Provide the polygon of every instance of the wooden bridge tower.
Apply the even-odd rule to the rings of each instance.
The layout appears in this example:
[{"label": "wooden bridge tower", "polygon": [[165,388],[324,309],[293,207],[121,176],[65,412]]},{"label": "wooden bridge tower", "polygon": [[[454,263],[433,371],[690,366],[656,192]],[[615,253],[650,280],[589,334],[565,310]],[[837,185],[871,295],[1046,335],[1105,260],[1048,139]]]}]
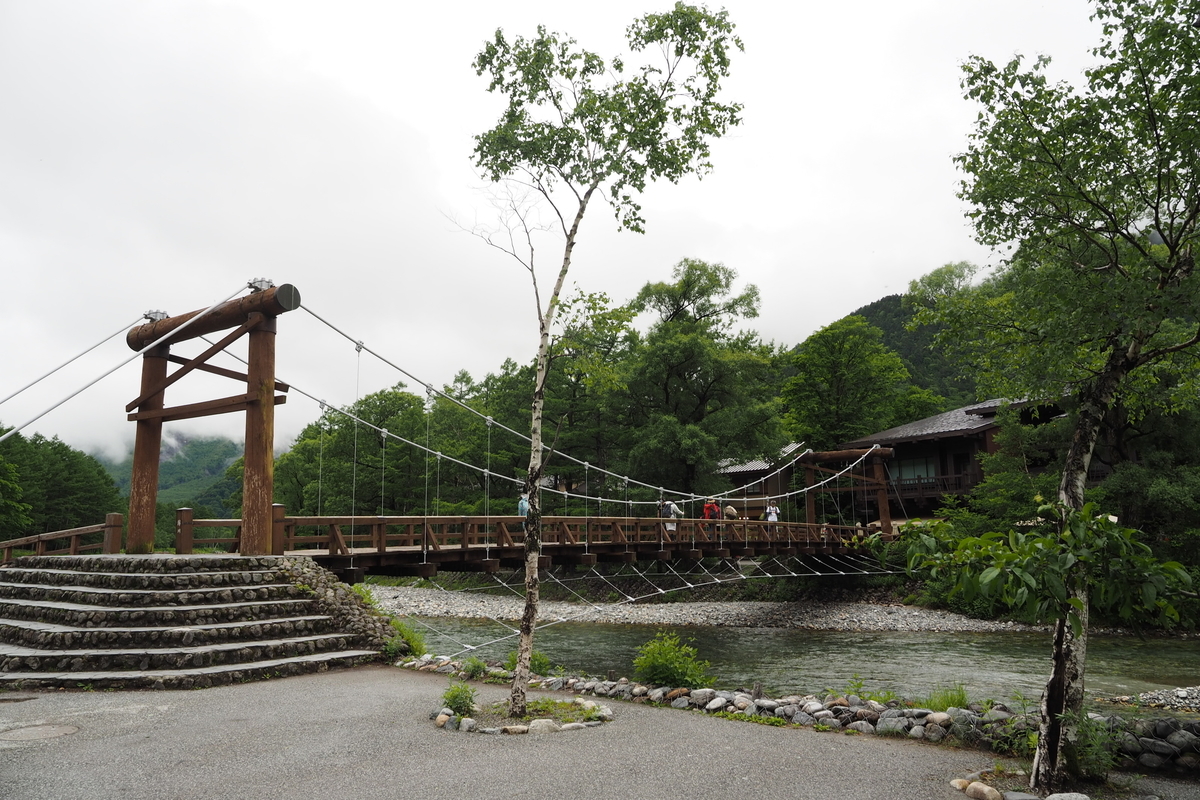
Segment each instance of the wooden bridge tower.
[{"label": "wooden bridge tower", "polygon": [[[207,312],[197,311],[158,320],[132,329],[127,335],[127,343],[135,352],[162,338],[169,337],[144,354],[140,395],[127,405],[128,419],[137,423],[129,507],[129,523],[126,553],[137,554],[153,552],[162,426],[164,422],[239,411],[246,411],[242,524],[240,550],[243,555],[282,553],[282,542],[272,542],[274,405],[285,403],[286,385],[275,381],[275,340],[277,316],[300,306],[300,294],[294,286],[288,284],[255,290],[252,294],[220,305]],[[246,383],[245,392],[227,397],[168,408],[164,406],[165,389],[195,369]],[[246,374],[210,365],[206,361],[243,336],[248,335],[248,366]],[[170,355],[170,345],[229,328],[235,329],[193,359]],[[170,362],[183,365],[168,376]]]}]

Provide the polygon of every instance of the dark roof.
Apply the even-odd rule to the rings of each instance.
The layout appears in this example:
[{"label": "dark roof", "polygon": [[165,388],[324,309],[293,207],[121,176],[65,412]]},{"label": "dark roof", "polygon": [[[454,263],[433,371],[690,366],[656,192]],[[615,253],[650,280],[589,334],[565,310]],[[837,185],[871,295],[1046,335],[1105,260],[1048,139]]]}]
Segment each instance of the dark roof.
[{"label": "dark roof", "polygon": [[[762,459],[758,459],[740,464],[735,464],[728,460],[721,462],[717,470],[717,474],[735,474],[749,472],[764,471],[772,469],[774,465]],[[803,442],[795,442],[785,445],[781,450],[779,459],[774,464],[779,464],[787,457],[799,448],[803,446]]]},{"label": "dark roof", "polygon": [[855,440],[841,444],[842,449],[875,444],[887,444],[900,442],[941,438],[978,432],[995,425],[995,415],[1001,406],[1010,401],[993,399],[898,426]]}]

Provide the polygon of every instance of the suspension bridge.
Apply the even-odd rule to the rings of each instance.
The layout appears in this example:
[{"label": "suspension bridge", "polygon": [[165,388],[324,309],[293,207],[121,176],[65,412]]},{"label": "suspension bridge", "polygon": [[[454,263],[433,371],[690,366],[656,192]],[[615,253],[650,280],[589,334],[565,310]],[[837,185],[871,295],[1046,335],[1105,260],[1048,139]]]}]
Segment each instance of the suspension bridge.
[{"label": "suspension bridge", "polygon": [[[896,571],[870,553],[869,543],[894,537],[887,507],[886,448],[820,453],[804,450],[761,479],[764,488],[788,469],[803,464],[805,486],[770,492],[770,505],[804,495],[807,519],[753,519],[725,511],[723,519],[662,516],[664,499],[690,507],[702,500],[749,509],[745,487],[705,497],[654,485],[601,468],[546,446],[546,455],[600,477],[580,488],[548,482],[530,488],[523,477],[495,471],[490,463],[492,434],[531,439],[417,377],[302,304],[296,287],[255,280],[206,308],[176,317],[148,311],[145,324],[128,325],[0,401],[0,405],[122,332],[134,354],[31,419],[0,436],[2,441],[140,357],[141,387],[125,411],[137,427],[128,520],[116,512],[94,525],[0,541],[0,682],[71,686],[84,679],[102,686],[163,685],[189,687],[355,662],[374,654],[313,605],[281,556],[307,556],[352,584],[370,574],[421,577],[437,588],[439,572],[478,572],[491,587],[514,592],[532,555],[545,579],[580,600],[580,615],[597,606],[573,588],[580,581],[600,581],[616,592],[618,606],[669,592],[755,578],[882,574]],[[419,515],[293,515],[273,501],[274,407],[299,394],[353,424],[356,451],[359,431],[419,452],[439,480],[443,461],[474,472],[482,479],[484,515],[429,514],[427,466],[425,507]],[[424,387],[429,399],[451,402],[481,419],[487,429],[489,462],[475,465],[438,451],[427,436],[424,444],[362,419],[351,406],[339,409],[275,375],[276,317],[299,308],[351,345],[357,360],[367,353]],[[189,507],[176,510],[172,559],[154,555],[159,465],[163,423],[240,411],[246,419],[242,516],[238,519],[198,519]],[[814,491],[844,491],[847,483],[875,496],[880,520],[852,525],[817,522],[812,500]],[[510,515],[489,513],[493,483],[511,498],[513,486],[583,505],[584,515]],[[231,396],[174,406],[165,405],[167,389],[197,370],[241,384]],[[503,631],[488,643],[460,643],[465,653],[515,636],[514,627],[496,619]],[[171,349],[196,338],[208,345],[198,355],[180,356]],[[624,498],[587,490],[596,485],[622,487]],[[244,336],[248,341],[246,359],[227,350]],[[234,367],[211,363],[218,355],[238,360]],[[525,546],[536,531],[539,546],[533,554]],[[352,508],[359,478],[355,470],[351,488]],[[228,330],[217,342],[204,336]],[[567,620],[543,620],[539,628]]]},{"label": "suspension bridge", "polygon": [[[378,515],[292,516],[273,501],[273,409],[293,392],[314,401],[321,409],[345,416],[358,429],[414,449],[440,464],[445,461],[479,473],[489,501],[493,482],[524,487],[524,478],[493,471],[490,464],[471,464],[362,419],[349,408],[335,408],[304,389],[275,378],[276,317],[299,308],[353,346],[356,359],[365,352],[424,387],[429,398],[446,400],[481,418],[488,428],[529,443],[528,435],[502,424],[420,378],[302,304],[295,286],[255,280],[207,308],[174,317],[148,311],[145,323],[128,330],[125,340],[135,354],[101,376],[0,438],[7,438],[140,356],[143,362],[140,394],[125,407],[136,431],[128,522],[112,514],[102,524],[0,542],[4,561],[23,550],[38,554],[147,553],[153,550],[160,447],[163,423],[228,412],[246,413],[246,442],[241,519],[196,519],[189,508],[177,511],[174,552],[185,555],[199,549],[254,555],[305,554],[352,582],[367,574],[433,576],[440,570],[490,573],[524,564],[528,520],[515,516]],[[623,509],[624,515],[541,516],[541,567],[591,568],[595,565],[758,558],[866,557],[864,545],[870,534],[891,538],[884,469],[885,448],[818,454],[804,449],[762,482],[799,463],[808,464],[808,485],[774,495],[775,502],[806,495],[806,521],[743,519],[669,519],[656,516],[663,498],[688,503],[706,498],[657,486],[612,472],[546,446],[546,454],[581,467],[626,490],[620,499],[576,491],[551,485],[537,486],[539,494]],[[859,468],[878,496],[880,519],[876,525],[835,525],[816,522],[811,497]],[[165,390],[195,370],[245,383],[244,393],[175,407],[165,406]],[[181,358],[170,347],[198,338],[208,345],[199,355]],[[244,336],[248,341],[248,358],[236,356],[228,348]],[[239,370],[210,363],[219,353],[239,361]],[[659,499],[629,500],[630,485],[647,491]],[[70,363],[72,359],[0,401],[5,402]],[[722,503],[739,499],[735,490],[708,496]],[[840,470],[815,467],[816,462],[843,461]],[[233,329],[216,342],[204,335]],[[813,480],[814,468],[827,475],[822,481]],[[867,478],[867,462],[874,464],[875,477]],[[841,565],[853,571],[856,560]],[[181,366],[168,375],[171,363]]]}]

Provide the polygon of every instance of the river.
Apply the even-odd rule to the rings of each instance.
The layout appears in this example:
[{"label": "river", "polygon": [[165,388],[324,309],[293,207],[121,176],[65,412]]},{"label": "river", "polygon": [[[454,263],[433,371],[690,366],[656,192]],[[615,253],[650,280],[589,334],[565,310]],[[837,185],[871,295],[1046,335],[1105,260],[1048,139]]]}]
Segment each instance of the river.
[{"label": "river", "polygon": [[[823,694],[828,687],[841,691],[857,674],[869,691],[890,690],[909,699],[926,695],[933,689],[962,684],[972,698],[1009,701],[1019,694],[1035,704],[1049,671],[1050,635],[1045,633],[881,632],[829,632],[791,629],[684,626],[670,628],[693,643],[722,688],[748,687],[759,681],[768,694]],[[1148,639],[1090,636],[1086,687],[1091,694],[1130,695],[1152,690],[1200,685],[1200,639]],[[568,622],[546,627],[537,633],[534,646],[571,674],[605,675],[610,669],[623,676],[632,676],[632,661],[640,645],[652,638],[660,626]],[[509,633],[497,623],[472,619],[420,618],[429,651],[438,655],[460,652],[463,643],[478,644]],[[501,659],[516,646],[513,638],[475,651],[484,659]]]}]

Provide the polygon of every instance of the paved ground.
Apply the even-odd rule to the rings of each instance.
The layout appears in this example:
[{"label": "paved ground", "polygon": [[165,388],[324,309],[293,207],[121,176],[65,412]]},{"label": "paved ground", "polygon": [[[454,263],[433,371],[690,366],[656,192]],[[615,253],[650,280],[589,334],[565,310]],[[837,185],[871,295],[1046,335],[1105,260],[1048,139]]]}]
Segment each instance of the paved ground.
[{"label": "paved ground", "polygon": [[[900,741],[817,733],[809,729],[779,729],[630,704],[614,703],[617,720],[600,728],[543,736],[489,736],[437,730],[427,717],[447,684],[444,677],[379,666],[187,692],[102,692],[0,693],[0,733],[34,725],[75,726],[75,734],[33,741],[0,741],[0,797],[4,800],[88,799],[221,800],[407,798],[460,800],[477,797],[655,800],[682,796],[692,800],[727,800],[745,797],[786,797],[798,800],[961,799],[948,780],[994,763],[990,756]],[[503,687],[481,687],[481,700],[501,699]],[[1196,796],[1159,792],[1165,798]]]}]

